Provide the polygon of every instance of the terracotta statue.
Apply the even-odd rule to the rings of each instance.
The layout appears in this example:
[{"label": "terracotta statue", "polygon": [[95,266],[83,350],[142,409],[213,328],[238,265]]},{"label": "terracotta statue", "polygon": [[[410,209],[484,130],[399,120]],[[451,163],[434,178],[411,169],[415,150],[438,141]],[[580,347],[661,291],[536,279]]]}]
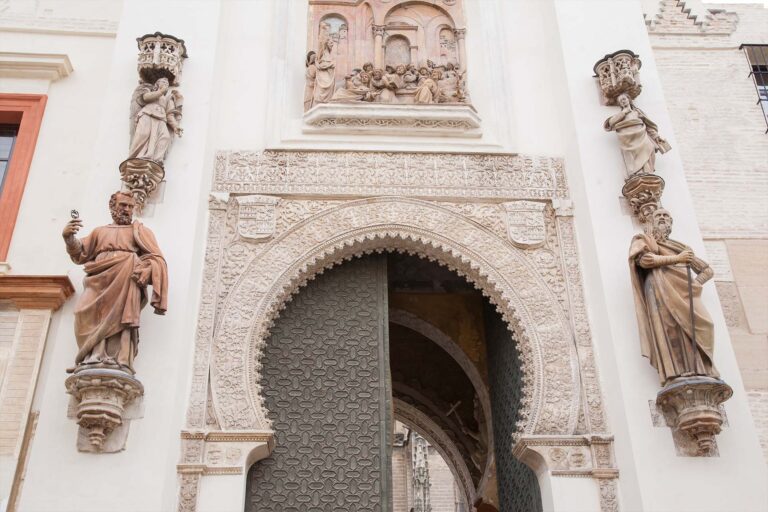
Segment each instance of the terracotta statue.
[{"label": "terracotta statue", "polygon": [[719,377],[713,363],[714,330],[712,321],[701,300],[702,285],[712,278],[713,272],[706,262],[696,257],[690,248],[681,243],[668,238],[672,227],[672,218],[665,209],[657,209],[652,215],[652,234],[638,234],[633,238],[630,250],[629,261],[641,341],[642,353],[658,371],[662,386],[677,378],[698,375]]},{"label": "terracotta statue", "polygon": [[437,103],[439,100],[440,91],[438,85],[438,83],[442,76],[441,72],[438,70],[433,70],[431,74],[427,78],[422,78],[421,82],[415,92],[414,103],[421,104],[428,104]]},{"label": "terracotta statue", "polygon": [[672,148],[666,141],[658,135],[657,125],[653,122],[638,108],[634,105],[628,94],[620,94],[617,98],[617,102],[621,108],[620,112],[607,119],[604,123],[604,130],[609,131],[616,131],[621,148],[628,176],[639,174],[651,174],[655,172],[655,152],[665,153]]},{"label": "terracotta statue", "polygon": [[306,80],[304,96],[304,110],[307,111],[313,106],[314,92],[317,68],[316,67],[316,54],[314,51],[310,51],[307,55],[306,62],[306,69],[305,76]]},{"label": "terracotta statue", "polygon": [[332,99],[335,87],[335,61],[333,55],[333,39],[329,38],[320,40],[320,45],[316,59],[316,73],[313,99],[314,98],[313,104],[326,103]]},{"label": "terracotta statue", "polygon": [[333,96],[332,101],[337,102],[342,102],[365,101],[369,102],[374,101],[379,93],[379,91],[373,89],[371,85],[371,76],[364,71],[359,73],[348,76],[346,82],[346,87],[342,89],[338,89]]},{"label": "terracotta statue", "polygon": [[138,158],[147,159],[162,165],[172,140],[173,135],[181,136],[183,132],[179,125],[182,114],[183,97],[177,90],[169,88],[169,80],[163,77],[158,79],[153,85],[144,82],[140,83],[134,91],[131,104],[131,140],[128,158]]},{"label": "terracotta statue", "polygon": [[68,371],[73,371],[86,367],[111,367],[133,373],[133,361],[137,352],[140,311],[147,302],[147,285],[153,288],[150,302],[156,314],[164,315],[167,308],[168,275],[166,262],[151,231],[139,222],[132,219],[135,202],[130,194],[118,192],[111,196],[109,205],[114,223],[96,228],[86,237],[78,240],[75,235],[83,225],[80,219],[69,220],[62,233],[67,251],[74,263],[85,265],[84,291],[75,309],[75,332],[79,350],[76,357],[76,367]]}]

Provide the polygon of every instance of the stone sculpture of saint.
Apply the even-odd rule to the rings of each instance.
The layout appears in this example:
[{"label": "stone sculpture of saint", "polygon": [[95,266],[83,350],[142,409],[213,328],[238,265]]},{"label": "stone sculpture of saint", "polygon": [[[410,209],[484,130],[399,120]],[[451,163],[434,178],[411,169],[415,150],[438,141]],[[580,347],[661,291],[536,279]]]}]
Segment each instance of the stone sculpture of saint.
[{"label": "stone sculpture of saint", "polygon": [[[681,243],[668,238],[672,227],[672,218],[665,209],[657,209],[652,216],[652,234],[637,234],[632,241],[629,256],[629,263],[640,334],[642,353],[658,371],[660,381],[663,386],[678,378],[700,375],[717,378],[719,375],[713,364],[714,332],[713,323],[701,300],[702,285],[714,275],[707,263],[696,257],[690,248]],[[688,265],[696,277],[691,280],[693,312],[691,311]]]},{"label": "stone sculpture of saint", "polygon": [[306,80],[304,96],[304,110],[306,111],[313,107],[315,82],[316,80],[316,54],[314,51],[310,51],[307,55],[305,66],[306,66],[305,76]]},{"label": "stone sculpture of saint", "polygon": [[346,87],[342,89],[338,89],[334,94],[332,101],[337,102],[374,101],[380,92],[372,88],[371,83],[371,76],[367,73],[363,71],[355,75],[348,76],[346,82]]},{"label": "stone sculpture of saint", "polygon": [[438,103],[440,91],[438,86],[438,82],[441,78],[442,74],[439,70],[433,70],[431,74],[422,80],[416,90],[414,98],[414,103],[421,104],[429,104]]},{"label": "stone sculpture of saint", "polygon": [[604,130],[609,131],[616,131],[619,141],[628,177],[638,174],[653,174],[655,170],[655,152],[665,153],[672,147],[662,138],[658,134],[658,126],[646,116],[640,109],[635,106],[627,94],[620,94],[616,99],[621,108],[620,112],[608,118],[604,123]]},{"label": "stone sculpture of saint", "polygon": [[375,101],[383,103],[392,103],[396,102],[395,90],[397,87],[381,69],[374,69],[371,79],[371,85],[378,93]]},{"label": "stone sculpture of saint", "polygon": [[333,54],[333,39],[328,37],[321,40],[319,49],[316,58],[316,68],[313,105],[330,102],[334,94],[335,84],[335,60]]},{"label": "stone sculpture of saint", "polygon": [[[69,221],[62,233],[68,253],[74,263],[85,265],[84,291],[75,308],[75,334],[79,350],[75,360],[76,366],[68,371],[91,367],[103,367],[119,369],[133,374],[133,362],[138,350],[140,313],[148,300],[156,314],[164,315],[167,308],[168,275],[167,266],[153,233],[139,222],[132,219],[135,203],[132,195],[118,192],[111,196],[109,203],[113,224],[95,228],[87,237],[79,239],[74,236],[82,226],[80,218]],[[152,285],[152,295],[148,297],[147,288]]]},{"label": "stone sculpture of saint", "polygon": [[183,132],[179,125],[182,114],[183,97],[177,90],[169,88],[169,80],[163,77],[157,80],[153,85],[143,82],[138,85],[133,94],[131,105],[131,140],[128,158],[138,158],[147,159],[162,165],[174,135],[181,136]]}]

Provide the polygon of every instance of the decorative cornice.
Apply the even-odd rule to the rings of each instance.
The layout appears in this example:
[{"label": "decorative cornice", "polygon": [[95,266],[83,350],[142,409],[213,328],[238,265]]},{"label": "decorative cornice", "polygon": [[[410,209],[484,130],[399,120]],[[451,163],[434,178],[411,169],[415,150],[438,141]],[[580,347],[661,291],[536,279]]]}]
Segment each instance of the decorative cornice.
[{"label": "decorative cornice", "polygon": [[12,275],[0,275],[0,299],[11,300],[18,309],[44,309],[57,310],[74,292],[74,287],[67,276],[34,276]]},{"label": "decorative cornice", "polygon": [[43,79],[53,81],[68,77],[73,71],[73,67],[67,54],[60,54],[28,53],[16,52],[0,52],[0,77]]}]

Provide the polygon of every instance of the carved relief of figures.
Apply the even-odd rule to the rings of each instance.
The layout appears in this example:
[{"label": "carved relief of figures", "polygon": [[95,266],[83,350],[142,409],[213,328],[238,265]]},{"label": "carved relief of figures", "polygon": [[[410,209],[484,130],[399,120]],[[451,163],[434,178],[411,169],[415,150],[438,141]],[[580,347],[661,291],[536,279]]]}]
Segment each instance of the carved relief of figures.
[{"label": "carved relief of figures", "polygon": [[134,91],[131,104],[131,140],[128,158],[137,158],[146,159],[162,165],[174,135],[181,136],[183,132],[179,125],[182,117],[183,96],[175,89],[171,89],[168,78],[162,76],[154,84],[140,83]]},{"label": "carved relief of figures", "polygon": [[[69,221],[62,232],[67,252],[74,263],[83,265],[86,273],[83,293],[75,309],[75,332],[79,349],[75,361],[77,369],[83,366],[112,367],[133,373],[133,361],[137,351],[139,322],[141,309],[149,301],[157,314],[164,315],[167,307],[168,273],[166,263],[152,232],[141,223],[132,219],[135,203],[131,195],[119,192],[112,195],[109,202],[112,224],[95,228],[89,235],[81,239],[74,237],[82,226],[80,218]],[[152,286],[152,295],[148,298],[146,286]]]},{"label": "carved relief of figures", "polygon": [[672,147],[658,133],[658,126],[646,116],[640,109],[636,107],[628,94],[622,93],[616,99],[622,110],[604,121],[604,129],[608,131],[616,131],[624,160],[627,176],[638,174],[653,174],[655,170],[655,152],[667,153]]},{"label": "carved relief of figures", "polygon": [[433,70],[428,78],[423,78],[416,91],[414,98],[414,103],[421,104],[439,103],[440,91],[438,83],[442,77],[442,73],[438,70]]},{"label": "carved relief of figures", "polygon": [[[326,28],[324,32],[321,28],[321,39],[320,44],[316,58],[316,67],[315,82],[313,100],[314,104],[329,102],[333,96],[335,88],[335,61],[333,53],[334,42],[332,38],[326,34],[328,28]],[[325,27],[330,27],[326,23]]]},{"label": "carved relief of figures", "polygon": [[629,261],[643,356],[648,357],[657,371],[662,385],[666,385],[678,377],[706,376],[715,378],[719,376],[713,364],[714,332],[713,323],[701,300],[702,286],[713,277],[713,271],[706,262],[695,256],[690,247],[668,238],[672,227],[672,218],[666,210],[659,208],[652,215],[651,234],[644,233],[634,236],[630,249]]},{"label": "carved relief of figures", "polygon": [[[466,53],[464,45],[465,29],[460,27],[464,22],[463,2],[457,1],[437,7],[426,1],[396,0],[371,0],[364,2],[341,3],[335,0],[316,0],[310,3],[310,18],[309,49],[317,52],[316,61],[317,75],[313,86],[307,76],[307,88],[314,87],[315,93],[311,104],[305,100],[305,110],[330,101],[354,102],[359,101],[405,104],[466,103]],[[336,76],[336,90],[326,94],[317,94],[320,89],[323,49],[329,40],[334,49],[328,52],[328,60],[335,64]],[[358,79],[361,72],[370,74],[372,94],[360,94]],[[431,78],[435,85],[428,84],[416,102],[416,90],[423,81]],[[432,78],[435,70],[440,72],[441,79]],[[337,93],[351,85],[350,93]],[[436,87],[440,92],[426,92]],[[415,70],[422,69],[423,78]],[[337,48],[343,41],[344,49]]]},{"label": "carved relief of figures", "polygon": [[305,111],[310,109],[313,105],[314,101],[314,93],[316,74],[316,54],[314,51],[310,51],[307,55],[306,62],[306,69],[305,76],[306,82],[304,96],[304,107]]}]

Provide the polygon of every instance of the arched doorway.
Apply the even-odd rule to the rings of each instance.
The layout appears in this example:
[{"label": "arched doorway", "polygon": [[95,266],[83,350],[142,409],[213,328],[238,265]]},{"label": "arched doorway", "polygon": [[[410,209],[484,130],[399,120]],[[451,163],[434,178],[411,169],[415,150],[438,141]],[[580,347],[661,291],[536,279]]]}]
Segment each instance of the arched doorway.
[{"label": "arched doorway", "polygon": [[[440,453],[450,470],[432,482],[437,490],[447,477],[456,482],[462,497],[449,512],[465,511],[478,504],[489,510],[537,510],[541,502],[534,472],[513,458],[510,443],[521,413],[522,373],[512,336],[498,312],[481,292],[456,273],[419,257],[393,253],[369,255],[346,262],[317,276],[290,301],[274,322],[264,348],[259,386],[277,442],[271,457],[255,464],[249,472],[246,511],[337,510],[341,509],[448,512],[428,507],[430,485],[403,498],[391,481],[397,440],[393,430],[396,419],[411,427]],[[501,452],[494,454],[494,432],[502,437]]]}]

